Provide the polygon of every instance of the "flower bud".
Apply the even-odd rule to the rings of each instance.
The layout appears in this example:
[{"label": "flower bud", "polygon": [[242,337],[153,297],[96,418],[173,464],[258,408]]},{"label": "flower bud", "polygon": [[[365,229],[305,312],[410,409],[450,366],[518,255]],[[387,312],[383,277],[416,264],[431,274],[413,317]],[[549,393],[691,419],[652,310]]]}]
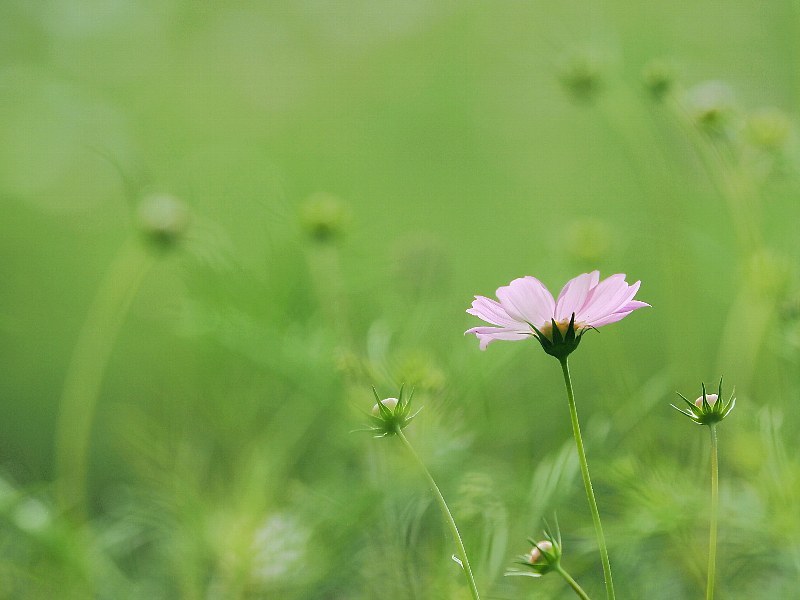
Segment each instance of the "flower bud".
[{"label": "flower bud", "polygon": [[316,193],[308,198],[301,209],[301,221],[307,233],[314,241],[322,243],[329,242],[342,237],[350,220],[350,213],[346,204],[336,196],[326,193]]},{"label": "flower bud", "polygon": [[586,53],[572,55],[563,61],[559,70],[559,79],[566,90],[573,98],[579,101],[588,102],[594,100],[602,88],[602,72],[600,61],[593,55]]},{"label": "flower bud", "polygon": [[734,98],[732,90],[727,84],[717,81],[708,81],[700,84],[687,91],[685,98],[687,109],[698,127],[709,133],[718,134],[723,133],[730,121],[734,111]]},{"label": "flower bud", "polygon": [[720,381],[717,394],[710,394],[706,392],[705,384],[702,384],[702,395],[693,402],[689,401],[686,397],[679,393],[677,394],[685,403],[688,407],[688,410],[679,408],[673,404],[672,407],[691,419],[694,423],[702,425],[714,425],[724,419],[734,408],[736,399],[733,393],[728,400],[724,400],[722,392],[722,378]]},{"label": "flower bud", "polygon": [[373,392],[377,402],[373,407],[369,416],[372,426],[366,430],[375,433],[375,437],[384,437],[396,434],[407,426],[415,418],[418,413],[410,414],[410,404],[413,397],[413,391],[405,397],[403,385],[397,397],[380,399],[374,387]]},{"label": "flower bud", "polygon": [[675,70],[673,66],[667,62],[655,60],[648,64],[644,69],[642,73],[642,80],[645,88],[654,100],[661,101],[675,88]]},{"label": "flower bud", "polygon": [[[397,398],[390,397],[380,401],[380,403],[391,411],[394,411],[399,401]],[[376,402],[371,412],[373,416],[379,417],[381,414],[380,408]]]},{"label": "flower bud", "polygon": [[[718,394],[706,394],[706,400],[709,405],[712,406],[717,402],[718,398]],[[697,407],[701,408],[703,404],[703,396],[701,396],[696,399],[694,403]]]},{"label": "flower bud", "polygon": [[762,108],[751,115],[748,120],[747,125],[747,132],[750,139],[754,144],[766,150],[776,150],[784,146],[789,136],[791,129],[791,123],[787,115],[782,111],[776,108]]},{"label": "flower bud", "polygon": [[535,564],[540,562],[544,560],[543,553],[548,553],[552,552],[553,548],[553,544],[547,540],[538,542],[535,546],[532,547],[528,560],[531,564]]},{"label": "flower bud", "polygon": [[139,226],[144,234],[149,240],[162,247],[168,247],[174,244],[185,234],[190,222],[190,214],[184,203],[172,196],[164,194],[147,196],[139,203],[137,214]]}]

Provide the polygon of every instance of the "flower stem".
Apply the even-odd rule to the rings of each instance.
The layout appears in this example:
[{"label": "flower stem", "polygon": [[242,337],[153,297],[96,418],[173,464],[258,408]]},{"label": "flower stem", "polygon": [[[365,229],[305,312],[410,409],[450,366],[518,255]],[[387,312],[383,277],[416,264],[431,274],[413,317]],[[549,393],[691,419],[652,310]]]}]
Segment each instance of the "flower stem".
[{"label": "flower stem", "polygon": [[66,374],[60,404],[55,443],[56,493],[61,508],[79,519],[83,519],[87,507],[86,488],[88,450],[92,423],[105,369],[118,333],[141,282],[153,262],[153,256],[137,237],[133,237],[123,245],[98,288],[78,337]]},{"label": "flower stem", "polygon": [[718,439],[716,426],[713,424],[709,426],[711,437],[711,500],[710,523],[709,546],[708,575],[706,599],[712,600],[714,596],[715,574],[717,539],[717,528],[719,496],[718,457]]},{"label": "flower stem", "polygon": [[559,359],[562,368],[567,394],[573,432],[578,454],[582,477],[592,516],[603,568],[607,600],[614,600],[615,596],[610,563],[606,544],[599,513],[589,473],[588,465],[582,439],[572,385],[569,371],[567,357]]},{"label": "flower stem", "polygon": [[475,600],[480,600],[479,594],[468,558],[466,550],[454,519],[443,496],[436,483],[429,471],[417,454],[399,427],[396,430],[397,435],[408,450],[424,474],[435,496],[440,508],[458,548],[463,570],[473,598]]},{"label": "flower stem", "polygon": [[575,592],[577,596],[583,600],[590,600],[590,597],[588,595],[581,587],[559,564],[555,569],[570,586]]}]

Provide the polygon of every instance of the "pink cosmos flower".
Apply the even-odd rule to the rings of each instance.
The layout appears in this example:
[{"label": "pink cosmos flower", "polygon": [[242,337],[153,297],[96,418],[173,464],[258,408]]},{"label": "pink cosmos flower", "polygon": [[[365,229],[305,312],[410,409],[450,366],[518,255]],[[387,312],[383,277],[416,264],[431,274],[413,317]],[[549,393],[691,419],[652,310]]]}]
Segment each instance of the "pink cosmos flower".
[{"label": "pink cosmos flower", "polygon": [[[464,333],[474,333],[479,340],[481,350],[485,350],[489,343],[496,340],[518,341],[533,336],[537,338],[546,350],[564,342],[573,346],[566,353],[573,351],[584,331],[619,321],[637,309],[651,305],[633,299],[640,286],[640,280],[630,286],[625,280],[626,274],[615,274],[600,282],[598,270],[575,277],[564,286],[556,301],[544,285],[537,279],[531,276],[515,279],[508,285],[497,289],[497,301],[481,296],[476,296],[468,312],[493,325],[474,327]],[[558,331],[553,333],[554,324]]]}]

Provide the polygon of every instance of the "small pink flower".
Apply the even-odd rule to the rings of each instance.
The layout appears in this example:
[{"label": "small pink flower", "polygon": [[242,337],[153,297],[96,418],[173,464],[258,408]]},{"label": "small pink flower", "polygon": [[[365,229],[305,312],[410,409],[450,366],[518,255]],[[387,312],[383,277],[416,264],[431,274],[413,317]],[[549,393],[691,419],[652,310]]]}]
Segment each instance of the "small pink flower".
[{"label": "small pink flower", "polygon": [[[483,351],[490,342],[497,340],[517,341],[532,336],[537,337],[545,349],[566,339],[576,347],[582,333],[591,328],[595,328],[621,320],[635,310],[650,305],[633,299],[640,286],[639,280],[630,286],[625,280],[625,274],[615,274],[600,282],[598,270],[578,276],[567,282],[556,300],[544,285],[537,279],[531,276],[515,279],[508,285],[497,289],[497,301],[481,296],[476,296],[471,308],[465,311],[493,325],[474,327],[465,332],[475,334],[480,342],[480,347]],[[573,333],[568,336],[570,320],[574,319]],[[560,331],[554,335],[553,323]]]}]

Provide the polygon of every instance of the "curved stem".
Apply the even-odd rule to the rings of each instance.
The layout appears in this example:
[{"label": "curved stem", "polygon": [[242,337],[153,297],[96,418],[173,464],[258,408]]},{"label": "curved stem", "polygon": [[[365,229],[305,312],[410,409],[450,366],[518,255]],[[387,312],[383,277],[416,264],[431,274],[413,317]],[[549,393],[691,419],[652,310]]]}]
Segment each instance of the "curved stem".
[{"label": "curved stem", "polygon": [[604,575],[607,600],[614,600],[615,596],[610,563],[606,544],[599,513],[589,473],[588,465],[583,444],[567,359],[567,357],[559,359],[562,368],[568,399],[572,427],[577,449],[582,477],[591,513],[601,557]]},{"label": "curved stem", "polygon": [[454,519],[441,492],[432,476],[425,465],[416,453],[400,428],[396,430],[397,435],[408,450],[424,474],[433,492],[458,548],[463,570],[473,598],[475,600],[480,600],[479,594],[468,558],[466,550]]},{"label": "curved stem", "polygon": [[153,256],[137,237],[132,237],[123,245],[98,288],[78,337],[66,374],[60,404],[55,443],[56,485],[57,498],[62,509],[72,512],[78,518],[84,517],[87,506],[86,487],[88,452],[92,423],[105,369],[118,333],[141,282],[153,262]]},{"label": "curved stem", "polygon": [[555,569],[570,586],[575,592],[581,600],[590,600],[589,596],[573,578],[559,565]]},{"label": "curved stem", "polygon": [[718,507],[719,499],[718,462],[718,440],[716,426],[713,424],[709,426],[711,437],[711,500],[710,523],[709,546],[708,575],[706,599],[712,600],[714,595],[717,536]]}]

